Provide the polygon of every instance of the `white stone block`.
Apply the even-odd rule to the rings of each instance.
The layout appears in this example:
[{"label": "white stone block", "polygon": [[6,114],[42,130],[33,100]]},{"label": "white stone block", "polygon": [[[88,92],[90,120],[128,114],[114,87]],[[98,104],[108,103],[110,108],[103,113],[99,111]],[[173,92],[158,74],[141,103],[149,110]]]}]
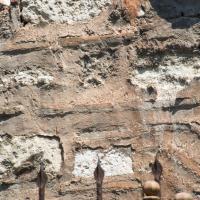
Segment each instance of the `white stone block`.
[{"label": "white stone block", "polygon": [[97,165],[98,157],[99,157],[101,161],[101,165],[105,172],[105,176],[109,176],[124,175],[128,174],[133,173],[132,164],[131,154],[131,150],[129,149],[113,149],[106,152],[101,152],[97,150],[84,150],[80,152],[77,153],[75,157],[75,164],[73,174],[78,177],[91,177],[95,176],[93,174],[95,169]]},{"label": "white stone block", "polygon": [[[32,156],[40,153],[43,155],[42,156],[41,160],[47,162],[46,171],[53,174],[58,173],[59,173],[62,163],[62,153],[61,151],[59,142],[57,140],[43,137],[35,136],[31,137],[19,136],[15,136],[11,138],[5,137],[7,136],[4,136],[0,137],[0,176],[8,170],[10,170],[10,167],[17,168],[19,167],[25,162]],[[9,166],[5,163],[10,163],[10,166]]]},{"label": "white stone block", "polygon": [[8,6],[10,6],[10,2],[11,4],[10,0],[0,0],[0,4]]}]

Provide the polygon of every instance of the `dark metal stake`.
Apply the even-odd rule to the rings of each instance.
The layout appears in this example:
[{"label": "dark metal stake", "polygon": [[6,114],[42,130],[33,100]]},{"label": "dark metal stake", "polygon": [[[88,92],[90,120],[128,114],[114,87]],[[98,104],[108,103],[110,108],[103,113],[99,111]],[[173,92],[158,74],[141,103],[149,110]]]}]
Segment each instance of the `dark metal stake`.
[{"label": "dark metal stake", "polygon": [[104,176],[104,171],[101,166],[100,163],[99,157],[98,160],[97,166],[94,172],[94,177],[96,181],[96,183],[97,191],[96,189],[97,195],[97,200],[101,200],[103,199],[102,196],[102,188]]},{"label": "dark metal stake", "polygon": [[153,176],[154,174],[154,180],[160,184],[161,178],[162,172],[163,174],[163,168],[158,158],[159,157],[159,153],[157,152],[154,163],[151,165]]},{"label": "dark metal stake", "polygon": [[[153,176],[154,174],[154,179],[160,186],[161,182],[161,177],[163,172],[163,168],[162,165],[159,160],[159,152],[157,152],[154,163],[151,165]],[[161,191],[160,189],[159,196],[160,198],[161,196]]]},{"label": "dark metal stake", "polygon": [[46,174],[45,171],[44,163],[42,161],[40,165],[40,170],[38,174],[37,181],[39,192],[39,200],[45,200],[45,186],[47,182],[48,179]]}]

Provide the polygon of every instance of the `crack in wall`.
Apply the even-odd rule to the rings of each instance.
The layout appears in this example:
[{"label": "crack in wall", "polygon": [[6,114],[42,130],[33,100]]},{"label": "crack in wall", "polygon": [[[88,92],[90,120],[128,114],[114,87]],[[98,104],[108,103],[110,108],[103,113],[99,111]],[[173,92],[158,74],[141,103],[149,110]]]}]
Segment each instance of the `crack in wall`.
[{"label": "crack in wall", "polygon": [[2,109],[0,109],[0,123],[1,123],[8,120],[21,115],[22,114],[24,114],[24,107],[22,106],[14,106],[16,107],[6,108],[6,107]]},{"label": "crack in wall", "polygon": [[166,107],[162,107],[162,110],[165,111],[171,112],[172,114],[176,114],[176,112],[181,111],[187,110],[191,110],[200,106],[200,103],[196,103],[192,104],[193,103],[189,104],[175,105],[174,106]]}]

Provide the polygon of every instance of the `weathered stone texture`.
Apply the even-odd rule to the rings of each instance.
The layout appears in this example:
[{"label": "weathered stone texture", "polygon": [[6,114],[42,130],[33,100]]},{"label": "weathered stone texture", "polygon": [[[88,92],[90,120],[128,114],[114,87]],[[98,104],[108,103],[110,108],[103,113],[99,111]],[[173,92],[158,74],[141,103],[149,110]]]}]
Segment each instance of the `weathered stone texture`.
[{"label": "weathered stone texture", "polygon": [[[136,63],[133,64],[133,72],[130,78],[132,85],[136,85],[142,89],[147,91],[151,87],[155,89],[157,94],[156,96],[157,100],[172,100],[176,98],[177,93],[185,88],[189,85],[194,81],[200,78],[200,60],[199,56],[193,56],[189,54],[182,57],[184,55],[175,55],[177,56],[165,55],[164,54],[158,57],[155,55],[154,60],[148,57],[148,55],[137,58]],[[159,60],[159,64],[153,62],[157,59]]]},{"label": "weathered stone texture", "polygon": [[38,0],[38,1],[23,0],[21,1],[22,5],[22,15],[23,19],[27,22],[30,22],[36,24],[43,22],[44,23],[55,22],[62,23],[66,22],[67,23],[71,23],[79,21],[85,21],[100,14],[101,11],[107,6],[111,4],[111,0],[99,0],[97,1],[93,0],[87,1],[89,0],[76,0],[78,1],[68,0],[69,1],[64,0],[56,1],[57,0],[42,1]]},{"label": "weathered stone texture", "polygon": [[62,160],[62,153],[59,145],[59,141],[50,138],[40,137],[40,135],[27,138],[24,136],[20,136],[12,137],[8,135],[1,134],[1,145],[0,149],[1,153],[1,159],[0,172],[1,178],[4,178],[7,172],[11,170],[14,174],[19,175],[25,171],[30,171],[34,169],[36,164],[35,162],[39,162],[42,158],[47,165],[46,170],[48,173],[52,173],[52,175],[59,172],[61,170]]},{"label": "weathered stone texture", "polygon": [[78,177],[93,177],[94,171],[95,170],[98,159],[98,157],[101,161],[102,168],[105,170],[105,176],[112,176],[128,174],[134,173],[133,172],[132,167],[131,152],[130,150],[129,154],[127,149],[121,149],[123,150],[118,149],[116,150],[114,149],[107,152],[100,152],[92,150],[87,150],[82,152],[78,152],[75,157],[75,164],[73,174]]},{"label": "weathered stone texture", "polygon": [[44,161],[49,179],[46,190],[47,200],[83,200],[96,199],[95,189],[96,185],[93,176],[93,172],[99,156],[105,172],[103,188],[104,199],[141,200],[142,182],[153,178],[149,164],[154,161],[156,153],[160,151],[160,161],[164,168],[161,184],[162,196],[166,199],[172,199],[177,191],[190,191],[197,200],[199,197],[200,165],[200,95],[199,90],[200,68],[200,28],[199,24],[200,4],[198,0],[185,1],[169,0],[158,0],[90,1],[79,0],[75,1],[30,1],[22,0],[11,6],[11,9],[2,8],[0,15],[6,17],[0,18],[0,153],[0,199],[37,199],[37,188],[35,181],[40,162]]},{"label": "weathered stone texture", "polygon": [[1,4],[0,6],[0,38],[8,38],[12,36],[11,26],[10,23],[11,21],[9,17],[9,13],[7,9],[5,9]]}]

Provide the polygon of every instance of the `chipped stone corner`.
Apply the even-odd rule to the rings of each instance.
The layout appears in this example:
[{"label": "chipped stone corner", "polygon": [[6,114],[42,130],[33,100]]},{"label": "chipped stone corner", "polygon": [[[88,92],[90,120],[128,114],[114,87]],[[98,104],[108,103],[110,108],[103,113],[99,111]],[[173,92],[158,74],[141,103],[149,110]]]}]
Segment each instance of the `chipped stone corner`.
[{"label": "chipped stone corner", "polygon": [[131,149],[129,148],[114,148],[106,151],[94,150],[86,149],[75,153],[75,160],[73,174],[75,177],[79,177],[88,178],[93,177],[93,174],[97,164],[98,158],[101,160],[101,165],[105,172],[105,176],[118,176],[122,175],[131,174],[133,173],[133,165]]}]

